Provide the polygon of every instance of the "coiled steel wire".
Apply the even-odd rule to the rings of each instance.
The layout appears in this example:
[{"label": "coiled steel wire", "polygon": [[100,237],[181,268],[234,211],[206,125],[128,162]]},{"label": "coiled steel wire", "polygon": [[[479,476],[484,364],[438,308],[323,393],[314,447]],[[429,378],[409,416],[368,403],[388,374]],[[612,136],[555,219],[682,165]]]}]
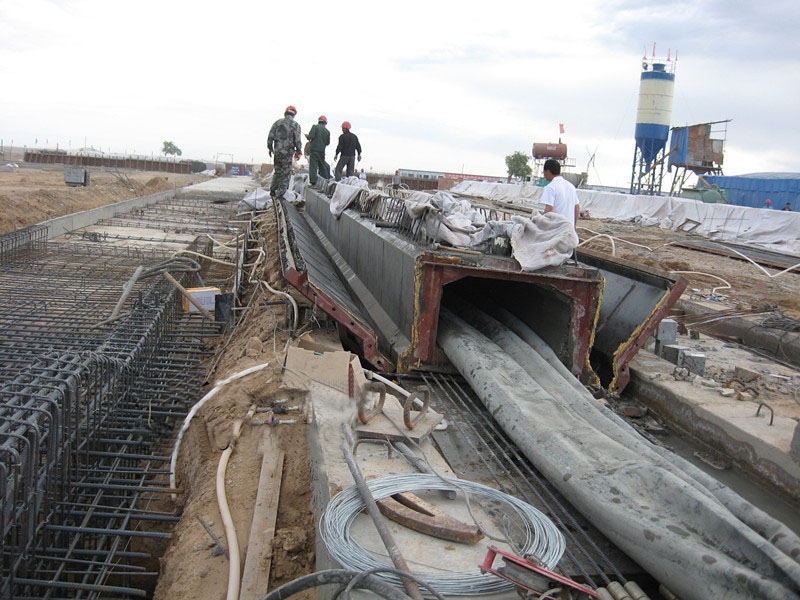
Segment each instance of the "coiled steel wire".
[{"label": "coiled steel wire", "polygon": [[[415,490],[454,490],[463,492],[468,496],[480,497],[506,505],[516,513],[519,518],[518,526],[524,540],[519,553],[523,556],[534,556],[545,568],[552,569],[556,566],[565,550],[565,539],[550,519],[536,508],[514,497],[484,485],[472,481],[447,478],[429,474],[404,474],[385,477],[368,481],[369,488],[376,501],[398,493]],[[379,570],[386,565],[355,541],[350,534],[351,525],[365,505],[356,487],[352,486],[345,489],[331,499],[320,521],[320,532],[329,553],[343,568],[361,571]],[[513,587],[510,583],[500,578],[485,575],[476,570],[444,574],[421,572],[414,573],[434,589],[446,596],[462,595],[473,596],[503,592]],[[402,586],[402,579],[390,572],[384,572],[377,575],[398,587]]]}]

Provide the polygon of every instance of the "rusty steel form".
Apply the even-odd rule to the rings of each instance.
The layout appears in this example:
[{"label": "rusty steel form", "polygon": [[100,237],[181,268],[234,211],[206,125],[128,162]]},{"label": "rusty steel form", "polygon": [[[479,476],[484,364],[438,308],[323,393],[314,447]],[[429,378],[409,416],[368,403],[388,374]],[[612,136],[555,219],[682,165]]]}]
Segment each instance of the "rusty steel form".
[{"label": "rusty steel form", "polygon": [[[102,240],[58,243],[38,243],[39,228],[0,239],[0,349],[0,598],[146,598],[153,590],[158,574],[151,552],[167,539],[172,525],[178,518],[169,499],[169,445],[175,423],[179,424],[194,401],[202,395],[202,360],[207,354],[202,339],[219,334],[219,325],[181,309],[181,298],[174,286],[161,277],[138,280],[121,316],[113,321],[107,320],[119,298],[122,286],[141,264],[157,272],[164,259],[163,251],[147,252]],[[198,211],[198,222],[217,220],[215,233],[224,232],[234,208],[222,212],[201,202],[186,201],[139,211],[129,217],[159,228],[187,226],[194,206]],[[198,270],[173,271],[185,287],[200,282]],[[210,242],[188,246],[191,251],[210,253]],[[114,217],[115,228],[126,217]]]}]

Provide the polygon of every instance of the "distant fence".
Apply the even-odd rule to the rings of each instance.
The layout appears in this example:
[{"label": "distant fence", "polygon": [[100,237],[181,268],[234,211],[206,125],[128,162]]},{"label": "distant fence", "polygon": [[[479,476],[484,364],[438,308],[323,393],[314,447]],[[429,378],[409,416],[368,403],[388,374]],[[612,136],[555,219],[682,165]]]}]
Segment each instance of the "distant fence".
[{"label": "distant fence", "polygon": [[[68,165],[134,169],[146,171],[157,171],[171,173],[188,174],[193,172],[193,161],[172,161],[164,159],[153,159],[129,157],[113,157],[78,155],[52,151],[25,151],[24,162],[47,164],[61,164]],[[202,163],[198,163],[203,167],[198,170],[203,170],[206,166]]]}]

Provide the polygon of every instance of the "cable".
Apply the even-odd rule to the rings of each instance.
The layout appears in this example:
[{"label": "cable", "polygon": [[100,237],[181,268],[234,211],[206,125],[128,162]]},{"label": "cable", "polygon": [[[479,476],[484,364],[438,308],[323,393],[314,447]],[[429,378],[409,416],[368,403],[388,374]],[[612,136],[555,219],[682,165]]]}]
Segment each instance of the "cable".
[{"label": "cable", "polygon": [[387,600],[411,600],[405,594],[373,575],[362,577],[362,572],[340,569],[332,569],[310,574],[299,578],[285,584],[263,596],[260,600],[284,600],[294,595],[314,587],[333,584],[347,584],[358,577],[359,581],[358,589],[367,589]]},{"label": "cable", "polygon": [[428,589],[431,594],[438,600],[444,600],[443,596],[431,587],[422,579],[408,572],[395,568],[384,567],[386,568],[377,569],[367,572],[362,573],[356,577],[347,585],[342,593],[343,597],[347,600],[352,590],[356,588],[358,583],[364,578],[368,576],[383,572],[389,572],[410,580]]},{"label": "cable", "polygon": [[[534,507],[514,497],[479,483],[425,474],[404,474],[371,480],[367,483],[373,496],[377,500],[402,492],[413,490],[464,490],[467,494],[480,496],[506,506],[517,516],[518,520],[509,524],[518,529],[524,539],[521,545],[520,555],[534,555],[547,569],[555,568],[565,550],[565,539],[549,518]],[[368,552],[350,536],[350,527],[365,505],[356,487],[351,485],[331,499],[320,521],[320,534],[330,555],[345,568],[361,571],[385,569],[387,565]],[[499,578],[488,578],[477,570],[442,575],[432,572],[416,573],[424,582],[444,595],[481,595],[507,591],[513,587],[510,583]],[[384,573],[379,577],[397,586],[402,586],[401,578],[391,573]]]},{"label": "cable", "polygon": [[[225,485],[225,477],[228,463],[240,435],[243,419],[237,419],[233,425],[231,438],[229,444],[222,453],[219,461],[215,479],[218,505],[222,519],[228,544],[230,557],[228,582],[226,600],[237,600],[239,595],[241,577],[240,566],[240,554],[237,534],[227,500]],[[246,416],[250,418],[255,411],[255,407],[253,405]]]},{"label": "cable", "polygon": [[703,272],[695,271],[671,271],[672,273],[679,274],[692,274],[704,276],[719,280],[725,284],[724,286],[719,286],[712,288],[711,293],[712,298],[716,295],[716,291],[720,289],[731,289],[731,285],[725,280],[715,275]]}]

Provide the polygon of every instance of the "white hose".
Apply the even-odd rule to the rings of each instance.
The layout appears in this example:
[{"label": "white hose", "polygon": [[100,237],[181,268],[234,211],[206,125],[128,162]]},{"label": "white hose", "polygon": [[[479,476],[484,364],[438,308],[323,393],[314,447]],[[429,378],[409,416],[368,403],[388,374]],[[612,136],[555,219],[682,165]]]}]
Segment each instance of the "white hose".
[{"label": "white hose", "polygon": [[[234,447],[232,442],[223,452],[220,458],[216,475],[216,490],[219,508],[222,518],[228,544],[230,557],[229,566],[229,576],[226,600],[234,600],[238,598],[240,583],[240,557],[237,533],[228,507],[225,486],[225,477],[227,465]],[[238,437],[238,430],[241,426],[241,420],[237,420],[234,424],[234,432]]]},{"label": "white hose", "polygon": [[363,369],[365,375],[367,379],[374,379],[383,383],[389,387],[400,393],[405,397],[409,397],[411,393],[400,386],[396,384],[390,380],[374,372],[367,369]]},{"label": "white hose", "polygon": [[693,271],[671,271],[672,273],[681,274],[693,274],[707,277],[716,279],[724,283],[724,286],[719,286],[712,288],[711,293],[712,297],[716,295],[716,291],[720,289],[731,289],[731,285],[725,280],[720,277],[705,272]]},{"label": "white hose", "polygon": [[[257,365],[236,373],[221,381],[217,382],[213,388],[200,400],[192,407],[185,418],[177,435],[171,458],[170,469],[170,487],[174,490],[176,487],[176,464],[182,439],[190,424],[193,418],[203,405],[215,395],[224,386],[231,382],[239,379],[252,373],[266,368],[270,363],[269,362]],[[173,501],[177,500],[177,495],[173,492],[171,496]]]},{"label": "white hose", "polygon": [[228,261],[222,261],[224,260],[214,258],[201,253],[196,252],[187,250],[182,250],[174,253],[171,257],[176,257],[180,255],[192,255],[197,256],[210,261],[224,265],[229,266],[235,267],[236,265]]},{"label": "white hose", "polygon": [[[228,445],[221,455],[216,475],[216,490],[219,508],[226,534],[230,555],[228,584],[226,600],[238,600],[240,590],[241,574],[241,562],[237,532],[235,528],[228,504],[225,486],[225,479],[227,466],[240,435],[243,422],[243,419],[237,419],[233,425],[231,438]],[[246,419],[250,420],[255,413],[256,408],[253,404],[248,411]]]},{"label": "white hose", "polygon": [[296,302],[293,297],[289,294],[285,292],[273,289],[266,281],[260,279],[260,283],[264,285],[266,289],[272,293],[277,295],[284,296],[289,300],[293,308],[293,320],[291,332],[293,336],[299,319],[299,310]]}]

